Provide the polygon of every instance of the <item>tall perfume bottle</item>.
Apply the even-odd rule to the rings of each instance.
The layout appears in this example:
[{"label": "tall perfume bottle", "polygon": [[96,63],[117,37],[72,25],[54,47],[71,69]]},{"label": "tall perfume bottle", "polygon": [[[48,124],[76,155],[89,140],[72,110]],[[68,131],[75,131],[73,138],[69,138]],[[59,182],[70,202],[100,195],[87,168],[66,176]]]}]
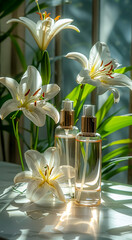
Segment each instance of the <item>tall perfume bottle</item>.
[{"label": "tall perfume bottle", "polygon": [[65,169],[67,173],[68,178],[65,182],[60,184],[66,199],[70,199],[74,197],[75,187],[75,137],[78,132],[79,132],[77,127],[75,126],[74,125],[74,117],[73,102],[68,99],[67,99],[63,101],[62,102],[62,108],[60,112],[60,124],[55,130],[55,146],[59,148],[60,157],[61,161],[60,165],[66,166],[65,167]]},{"label": "tall perfume bottle", "polygon": [[76,139],[76,147],[75,168],[75,202],[81,205],[94,206],[99,205],[101,201],[101,161],[102,153],[101,149],[102,143],[101,136],[97,133],[96,132],[96,118],[94,115],[94,105],[84,105],[83,108],[83,115],[81,121],[81,132],[77,134]]}]

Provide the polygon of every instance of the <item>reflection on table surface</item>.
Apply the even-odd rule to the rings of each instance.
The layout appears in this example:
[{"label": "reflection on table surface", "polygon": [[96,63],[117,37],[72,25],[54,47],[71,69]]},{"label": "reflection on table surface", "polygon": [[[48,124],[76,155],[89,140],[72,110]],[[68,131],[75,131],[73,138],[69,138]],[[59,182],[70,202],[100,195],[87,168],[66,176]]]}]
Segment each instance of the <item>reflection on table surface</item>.
[{"label": "reflection on table surface", "polygon": [[127,240],[132,239],[132,187],[128,185],[123,185],[118,183],[108,182],[102,182],[102,202],[100,206],[96,207],[86,207],[76,205],[73,200],[66,203],[59,202],[57,199],[46,200],[44,208],[28,201],[25,197],[26,184],[19,184],[15,189],[13,185],[13,179],[16,173],[20,172],[20,166],[13,164],[0,162],[0,238],[11,239],[26,240],[35,239],[73,239],[77,240],[88,239],[98,239],[96,240],[110,239],[117,240],[115,239]]}]

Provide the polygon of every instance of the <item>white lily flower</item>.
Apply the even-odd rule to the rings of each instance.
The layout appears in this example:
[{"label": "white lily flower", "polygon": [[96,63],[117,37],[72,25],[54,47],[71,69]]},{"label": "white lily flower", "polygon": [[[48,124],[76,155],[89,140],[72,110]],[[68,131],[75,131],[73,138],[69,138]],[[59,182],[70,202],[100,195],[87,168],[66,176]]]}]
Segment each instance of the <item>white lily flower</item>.
[{"label": "white lily flower", "polygon": [[16,183],[22,182],[26,182],[28,183],[26,193],[26,197],[31,201],[36,203],[42,205],[45,203],[45,196],[46,198],[51,191],[60,200],[65,202],[65,198],[63,193],[59,185],[59,180],[63,178],[64,174],[60,166],[60,161],[59,152],[58,148],[53,147],[49,147],[44,153],[39,153],[38,151],[34,150],[29,150],[25,152],[25,158],[29,171],[24,171],[20,173],[19,173],[15,176],[14,181]]},{"label": "white lily flower", "polygon": [[5,77],[1,77],[0,79],[0,83],[7,87],[10,92],[12,96],[12,99],[6,101],[2,106],[0,110],[0,117],[2,120],[8,115],[12,112],[20,110],[23,111],[24,115],[29,119],[37,126],[42,127],[45,123],[46,115],[50,116],[56,123],[59,121],[59,114],[56,108],[51,104],[46,101],[49,100],[55,96],[57,95],[57,94],[60,90],[59,86],[55,84],[42,85],[42,80],[40,74],[36,68],[32,66],[28,66],[27,70],[22,77],[20,83],[19,83],[15,80],[11,78]]},{"label": "white lily flower", "polygon": [[72,25],[69,24],[71,24],[73,20],[71,19],[60,19],[56,21],[57,17],[55,20],[48,16],[50,15],[48,13],[47,15],[48,17],[45,17],[45,19],[40,20],[36,23],[29,19],[25,17],[21,17],[18,19],[12,19],[7,22],[7,23],[16,22],[21,23],[28,28],[36,42],[41,50],[46,50],[50,42],[55,36],[57,34],[62,30],[65,29],[72,29],[77,31],[78,33],[79,31],[79,30],[76,26]]},{"label": "white lily flower", "polygon": [[105,43],[99,42],[97,42],[92,48],[90,52],[89,59],[89,61],[86,56],[80,53],[76,52],[72,52],[67,54],[66,57],[77,61],[81,64],[83,68],[77,76],[76,80],[78,84],[89,84],[97,87],[97,92],[98,94],[102,94],[106,92],[108,90],[112,91],[114,95],[114,100],[115,102],[119,102],[120,96],[119,91],[115,88],[112,87],[115,86],[125,86],[131,89],[132,89],[132,81],[127,76],[123,74],[115,73],[112,71],[115,69],[119,66],[119,64],[116,60],[111,57],[110,52],[108,47]]}]

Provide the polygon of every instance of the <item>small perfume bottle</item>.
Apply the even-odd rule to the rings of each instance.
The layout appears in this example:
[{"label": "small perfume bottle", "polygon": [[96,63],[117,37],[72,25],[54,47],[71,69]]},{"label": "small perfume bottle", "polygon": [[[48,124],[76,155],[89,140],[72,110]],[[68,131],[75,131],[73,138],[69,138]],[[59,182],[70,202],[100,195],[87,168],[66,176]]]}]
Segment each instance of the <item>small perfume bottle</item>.
[{"label": "small perfume bottle", "polygon": [[75,202],[81,205],[94,206],[96,206],[100,204],[101,200],[101,161],[102,153],[101,149],[102,143],[101,136],[97,133],[96,132],[96,117],[94,117],[94,105],[84,105],[83,108],[83,115],[81,121],[81,132],[77,134],[76,139],[75,168]]},{"label": "small perfume bottle", "polygon": [[[67,170],[68,181],[67,179],[65,182],[65,183],[60,184],[66,199],[70,199],[74,197],[75,187],[75,137],[78,132],[79,132],[77,127],[75,126],[74,125],[74,117],[73,102],[68,99],[62,101],[62,109],[60,113],[60,126],[58,126],[55,130],[55,146],[59,148],[60,157],[61,161],[60,165],[64,165]],[[71,172],[73,173],[73,177],[71,176]]]}]

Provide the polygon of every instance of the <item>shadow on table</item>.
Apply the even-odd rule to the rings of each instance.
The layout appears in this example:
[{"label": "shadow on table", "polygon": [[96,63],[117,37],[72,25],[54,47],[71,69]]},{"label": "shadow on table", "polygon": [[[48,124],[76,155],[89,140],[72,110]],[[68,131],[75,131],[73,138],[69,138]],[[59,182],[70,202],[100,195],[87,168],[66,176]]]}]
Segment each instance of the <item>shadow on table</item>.
[{"label": "shadow on table", "polygon": [[[124,214],[124,219],[127,215],[129,218],[132,214],[129,205],[132,201],[131,190],[125,186],[119,185],[120,184],[105,183],[102,187],[102,205],[99,207],[84,207],[78,206],[72,201],[65,203],[55,201],[51,201],[46,202],[44,207],[39,206],[26,200],[25,195],[20,196],[11,203],[11,207],[6,211],[4,211],[7,215],[7,211],[10,218],[11,226],[6,226],[3,230],[7,229],[12,226],[15,230],[15,232],[11,231],[11,235],[10,239],[13,240],[18,239],[22,235],[24,239],[30,240],[37,239],[54,239],[54,237],[59,240],[60,238],[66,240],[70,240],[74,239],[83,240],[87,239],[92,240],[96,239],[101,240],[105,239],[106,240],[114,239],[113,236],[121,236],[126,233],[131,234],[132,232],[132,227],[126,223],[126,227],[124,223],[124,225],[113,228],[113,225],[107,226],[109,220],[109,213],[113,215],[113,211],[119,213]],[[101,214],[104,217],[100,217]],[[7,219],[5,215],[5,220]]]},{"label": "shadow on table", "polygon": [[[110,209],[112,213],[108,212],[108,216],[109,222],[115,219],[116,224],[118,222],[119,224],[118,223],[119,226],[114,228],[114,227],[107,230],[107,233],[112,236],[118,236],[122,237],[122,240],[131,239],[132,235],[132,187],[127,185],[121,185],[118,183],[113,183],[105,182],[103,186],[102,187],[102,194],[103,206]],[[110,213],[111,215],[111,220],[110,217]],[[128,239],[127,236],[127,235],[129,235]],[[115,218],[119,217],[118,218],[118,219]],[[114,225],[116,226],[118,224]],[[112,216],[113,213],[113,218]]]},{"label": "shadow on table", "polygon": [[[69,201],[68,203],[61,203],[61,204],[57,202],[50,204],[46,203],[44,207],[42,207],[30,202],[28,203],[19,203],[15,201],[13,204],[14,207],[25,214],[26,217],[31,217],[29,222],[33,223],[30,229],[30,224],[28,225],[29,227],[29,231],[27,234],[27,238],[24,239],[29,239],[29,235],[30,236],[33,234],[34,237],[33,231],[38,234],[39,237],[43,236],[43,239],[52,239],[51,235],[55,234],[57,236],[62,236],[62,239],[66,239],[70,240],[75,239],[76,235],[80,237],[78,239],[87,239],[88,235],[90,240],[91,238],[92,240],[97,239],[98,230],[99,224],[99,208],[93,207],[79,207],[75,205],[73,201]],[[83,234],[83,238],[81,237],[82,233]],[[69,239],[69,235],[70,233],[70,237]],[[33,220],[32,222],[31,219]]]},{"label": "shadow on table", "polygon": [[121,185],[118,183],[113,183],[105,182],[102,187],[102,195],[103,205],[112,209],[120,213],[130,216],[132,216],[132,209],[131,211],[132,205],[132,187],[130,187],[127,185]]}]

